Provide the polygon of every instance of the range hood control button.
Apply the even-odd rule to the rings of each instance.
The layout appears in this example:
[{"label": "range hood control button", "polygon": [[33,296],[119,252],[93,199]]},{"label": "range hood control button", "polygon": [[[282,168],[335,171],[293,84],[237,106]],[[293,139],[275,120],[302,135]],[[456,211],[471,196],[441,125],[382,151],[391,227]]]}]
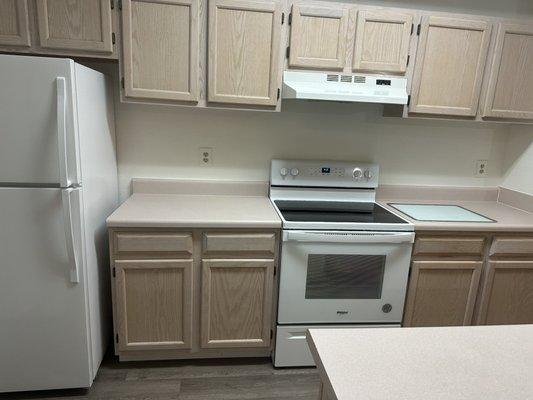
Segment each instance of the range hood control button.
[{"label": "range hood control button", "polygon": [[352,176],[353,174],[354,179],[359,180],[363,175],[363,171],[359,168],[355,168],[353,171]]},{"label": "range hood control button", "polygon": [[368,180],[370,180],[373,176],[372,172],[370,171],[372,170],[366,170],[364,173],[365,178]]},{"label": "range hood control button", "polygon": [[298,168],[293,168],[290,170],[290,174],[295,177],[299,174],[299,172]]},{"label": "range hood control button", "polygon": [[283,177],[287,176],[289,172],[287,168],[284,167],[280,169],[280,175]]}]

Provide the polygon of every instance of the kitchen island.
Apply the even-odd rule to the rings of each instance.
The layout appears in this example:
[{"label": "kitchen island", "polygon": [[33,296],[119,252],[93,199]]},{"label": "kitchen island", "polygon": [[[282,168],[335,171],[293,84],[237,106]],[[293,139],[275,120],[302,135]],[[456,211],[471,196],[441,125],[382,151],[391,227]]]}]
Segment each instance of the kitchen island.
[{"label": "kitchen island", "polygon": [[435,328],[371,329],[312,329],[308,331],[307,340],[318,368],[322,383],[322,400],[379,400],[383,399],[436,400],[444,399],[465,400],[533,399],[533,325],[509,325],[502,326],[444,327]]}]

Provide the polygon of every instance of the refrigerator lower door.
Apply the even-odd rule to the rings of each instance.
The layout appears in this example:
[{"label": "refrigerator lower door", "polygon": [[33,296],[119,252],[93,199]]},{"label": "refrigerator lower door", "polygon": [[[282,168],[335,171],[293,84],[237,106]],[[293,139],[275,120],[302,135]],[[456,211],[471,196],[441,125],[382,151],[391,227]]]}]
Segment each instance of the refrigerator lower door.
[{"label": "refrigerator lower door", "polygon": [[[91,385],[93,376],[90,356],[90,334],[88,320],[88,310],[81,244],[80,189],[28,188],[0,188],[0,392],[87,387]],[[73,257],[77,257],[77,275]]]},{"label": "refrigerator lower door", "polygon": [[68,59],[35,57],[16,55],[0,55],[0,136],[1,140],[0,151],[0,186],[7,184],[19,185],[52,185],[66,187],[72,184],[80,183],[78,148],[77,107],[75,89],[75,63]]}]

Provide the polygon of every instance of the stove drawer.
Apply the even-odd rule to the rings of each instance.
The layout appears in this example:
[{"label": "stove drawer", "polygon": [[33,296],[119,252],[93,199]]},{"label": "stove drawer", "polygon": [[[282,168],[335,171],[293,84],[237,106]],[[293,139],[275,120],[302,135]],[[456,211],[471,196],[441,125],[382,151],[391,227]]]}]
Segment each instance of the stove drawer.
[{"label": "stove drawer", "polygon": [[401,324],[391,324],[389,325],[306,325],[278,326],[276,334],[276,343],[274,357],[274,363],[275,367],[287,367],[310,366],[314,366],[315,363],[306,340],[306,334],[308,329],[350,329],[359,328],[363,329],[374,328],[399,328]]}]

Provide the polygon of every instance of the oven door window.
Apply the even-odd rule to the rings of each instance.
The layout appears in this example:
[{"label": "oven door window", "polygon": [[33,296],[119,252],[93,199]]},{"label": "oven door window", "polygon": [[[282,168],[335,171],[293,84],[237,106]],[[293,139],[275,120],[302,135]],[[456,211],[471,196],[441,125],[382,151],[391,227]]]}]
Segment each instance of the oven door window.
[{"label": "oven door window", "polygon": [[386,260],[386,255],[351,255],[329,254],[309,254],[308,258],[305,299],[377,299],[381,298]]}]

